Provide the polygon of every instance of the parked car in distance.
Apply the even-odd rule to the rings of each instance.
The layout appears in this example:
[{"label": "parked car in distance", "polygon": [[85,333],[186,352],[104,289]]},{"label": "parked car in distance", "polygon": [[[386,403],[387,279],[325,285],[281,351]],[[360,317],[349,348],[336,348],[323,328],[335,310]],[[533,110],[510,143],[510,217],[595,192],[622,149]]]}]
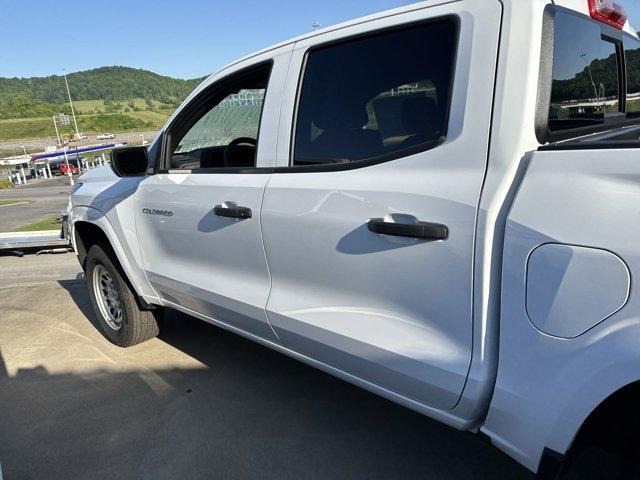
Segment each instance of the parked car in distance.
[{"label": "parked car in distance", "polygon": [[96,139],[99,140],[104,140],[115,139],[116,137],[116,135],[112,133],[104,133],[96,136]]},{"label": "parked car in distance", "polygon": [[[163,307],[176,309],[249,338],[461,430],[478,433],[542,478],[588,478],[579,472],[640,479],[640,281],[640,221],[640,42],[617,1],[601,0],[430,0],[314,32],[238,60],[209,77],[187,98],[149,146],[113,150],[111,167],[89,170],[72,193],[69,212],[75,251],[85,272],[92,304],[106,337],[118,346],[128,347],[158,335]],[[598,469],[588,467],[595,456],[602,462]]]},{"label": "parked car in distance", "polygon": [[76,175],[79,173],[79,169],[76,163],[73,161],[66,162],[62,161],[62,162],[51,163],[52,173],[55,175],[67,175],[70,171],[72,175]]}]

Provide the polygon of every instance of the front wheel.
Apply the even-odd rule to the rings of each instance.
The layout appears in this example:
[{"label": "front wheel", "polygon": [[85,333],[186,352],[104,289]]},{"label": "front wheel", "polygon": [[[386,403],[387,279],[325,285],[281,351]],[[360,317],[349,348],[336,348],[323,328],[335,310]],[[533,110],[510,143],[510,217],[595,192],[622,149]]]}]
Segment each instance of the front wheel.
[{"label": "front wheel", "polygon": [[157,317],[162,311],[146,311],[139,308],[135,294],[127,282],[111,249],[105,245],[93,245],[88,252],[85,267],[85,273],[92,305],[103,332],[107,339],[118,346],[127,347],[135,345],[157,336],[159,332]]}]

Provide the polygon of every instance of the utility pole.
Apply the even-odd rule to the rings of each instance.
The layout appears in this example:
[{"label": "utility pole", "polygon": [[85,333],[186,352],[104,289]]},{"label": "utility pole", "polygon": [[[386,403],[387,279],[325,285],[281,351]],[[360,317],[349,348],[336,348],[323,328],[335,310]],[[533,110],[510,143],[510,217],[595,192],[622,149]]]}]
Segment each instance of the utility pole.
[{"label": "utility pole", "polygon": [[64,153],[65,162],[67,169],[67,173],[70,183],[70,185],[74,186],[74,182],[71,170],[71,167],[68,160],[67,151],[67,147],[64,147],[63,151]]},{"label": "utility pole", "polygon": [[63,74],[67,91],[71,109],[73,119],[76,133],[76,138],[80,137],[79,136],[79,132],[73,106],[68,83],[65,69],[63,69]]},{"label": "utility pole", "polygon": [[582,53],[578,56],[580,56],[586,65],[588,70],[589,75],[591,84],[592,84],[596,98],[596,102],[597,101],[599,96],[597,88],[594,82],[590,65],[587,61],[586,58],[587,57],[586,53]]},{"label": "utility pole", "polygon": [[58,145],[61,145],[61,142],[59,133],[56,120],[56,116],[54,114],[52,117],[53,119],[55,130],[57,138]]},{"label": "utility pole", "polygon": [[[26,149],[24,145],[20,145],[20,146],[23,150],[23,154],[26,160],[27,154]],[[37,169],[34,162],[34,169],[35,179],[39,178],[38,177],[37,173]],[[23,177],[24,175],[24,170],[23,172]],[[28,167],[28,162],[27,165]]]}]

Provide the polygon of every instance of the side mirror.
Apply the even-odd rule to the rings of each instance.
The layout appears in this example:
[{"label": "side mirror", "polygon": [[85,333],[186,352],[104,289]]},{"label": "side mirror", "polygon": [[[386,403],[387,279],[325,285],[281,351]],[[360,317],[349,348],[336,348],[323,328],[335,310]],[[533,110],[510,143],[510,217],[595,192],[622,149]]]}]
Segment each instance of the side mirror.
[{"label": "side mirror", "polygon": [[115,174],[121,177],[138,176],[145,175],[149,166],[149,163],[146,146],[136,146],[132,147],[126,147],[114,149],[111,153],[111,167]]}]

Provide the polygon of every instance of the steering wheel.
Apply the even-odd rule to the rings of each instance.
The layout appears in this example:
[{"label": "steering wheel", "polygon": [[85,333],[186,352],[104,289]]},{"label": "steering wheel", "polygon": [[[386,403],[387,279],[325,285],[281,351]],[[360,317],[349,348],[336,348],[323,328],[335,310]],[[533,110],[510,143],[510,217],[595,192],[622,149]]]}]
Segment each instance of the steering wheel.
[{"label": "steering wheel", "polygon": [[239,145],[243,144],[247,144],[251,145],[255,148],[257,145],[257,140],[253,138],[247,137],[240,137],[231,141],[226,147],[223,154],[223,163],[224,167],[228,167],[229,165],[230,151]]}]

